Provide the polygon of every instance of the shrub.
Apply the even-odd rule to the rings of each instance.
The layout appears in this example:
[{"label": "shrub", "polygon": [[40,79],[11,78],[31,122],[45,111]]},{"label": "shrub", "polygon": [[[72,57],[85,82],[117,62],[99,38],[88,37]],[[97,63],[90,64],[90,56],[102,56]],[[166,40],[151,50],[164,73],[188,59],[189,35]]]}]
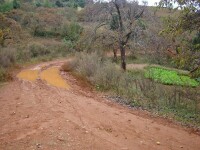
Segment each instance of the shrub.
[{"label": "shrub", "polygon": [[93,83],[98,89],[105,90],[109,90],[111,89],[115,91],[119,94],[120,93],[129,97],[129,96],[124,93],[127,89],[127,86],[130,86],[132,89],[131,85],[133,80],[133,78],[130,78],[129,74],[124,72],[117,67],[116,68],[116,64],[112,63],[111,61],[107,60],[102,56],[96,52],[91,52],[93,53],[88,54],[84,52],[79,52],[81,53],[76,54],[76,60],[75,58],[73,65],[76,67],[73,67],[76,72],[83,76],[87,77],[87,79]]},{"label": "shrub", "polygon": [[98,69],[93,78],[93,81],[97,87],[105,90],[113,89],[114,90],[118,90],[119,88],[119,82],[123,75],[122,74],[121,70],[117,69],[115,65],[112,63],[108,61],[106,61],[102,64],[104,65],[99,65],[102,67],[98,68],[96,69]]},{"label": "shrub", "polygon": [[50,54],[50,51],[43,45],[39,43],[33,43],[29,45],[29,49],[30,57],[33,58],[40,56],[42,56]]},{"label": "shrub", "polygon": [[119,21],[118,16],[119,15],[115,14],[111,16],[113,17],[112,18],[110,24],[110,29],[113,30],[117,30],[119,27]]},{"label": "shrub", "polygon": [[4,68],[2,67],[0,67],[0,82],[6,81],[6,75],[7,77],[6,73],[7,74]]},{"label": "shrub", "polygon": [[32,59],[34,61],[42,60],[43,61],[49,60],[53,58],[62,57],[64,57],[70,53],[72,52],[70,51],[69,51],[65,44],[60,42],[54,41],[47,41],[43,42],[34,42],[28,45],[29,46],[22,45],[21,44],[19,48],[18,46],[16,57],[18,62],[22,63],[25,62],[29,61]]},{"label": "shrub", "polygon": [[74,45],[75,47],[77,41],[78,41],[83,30],[83,28],[77,23],[73,22],[66,26],[66,25],[63,26],[62,33],[63,31],[62,36],[64,37],[64,41],[69,48],[74,48]]},{"label": "shrub", "polygon": [[17,0],[13,0],[13,8],[16,9],[20,8],[20,4]]},{"label": "shrub", "polygon": [[54,6],[53,5],[49,0],[45,0],[43,6],[46,7],[50,8]]},{"label": "shrub", "polygon": [[38,0],[35,2],[35,6],[37,7],[41,7],[42,5],[42,3]]},{"label": "shrub", "polygon": [[7,39],[9,39],[10,30],[8,29],[0,29],[0,44],[3,48],[5,45],[6,38]]},{"label": "shrub", "polygon": [[200,68],[199,66],[196,71],[195,69],[195,71],[191,73],[191,77],[194,78],[195,78],[199,79],[198,81],[200,82]]},{"label": "shrub", "polygon": [[58,0],[55,2],[55,5],[58,7],[64,7],[63,3],[62,3]]},{"label": "shrub", "polygon": [[17,62],[23,63],[24,62],[30,61],[31,58],[30,55],[28,48],[21,47],[20,46],[17,50],[16,58]]},{"label": "shrub", "polygon": [[66,1],[66,6],[74,8],[81,7],[83,8],[85,5],[85,0],[76,0],[72,1]]},{"label": "shrub", "polygon": [[77,0],[77,2],[78,6],[83,8],[84,6],[85,8],[85,0]]},{"label": "shrub", "polygon": [[15,65],[16,59],[16,51],[15,49],[7,48],[2,48],[0,51],[0,67],[2,67],[6,68],[12,66],[14,63]]},{"label": "shrub", "polygon": [[4,2],[4,3],[0,5],[0,12],[7,12],[13,9],[13,3],[11,1],[8,1]]},{"label": "shrub", "polygon": [[3,82],[5,82],[13,79],[12,75],[10,74],[7,68],[4,68],[0,66],[0,83]]},{"label": "shrub", "polygon": [[59,33],[51,28],[50,29],[46,28],[44,28],[46,27],[40,24],[38,24],[32,27],[33,28],[32,31],[33,29],[33,34],[34,36],[43,37],[52,37],[60,35],[59,34]]},{"label": "shrub", "polygon": [[76,55],[76,59],[74,61],[74,70],[79,74],[86,77],[98,90],[104,90],[102,91],[109,90],[113,91],[117,94],[126,97],[127,99],[126,103],[129,103],[131,99],[135,96],[135,88],[133,82],[134,82],[134,78],[129,76],[129,74],[124,72],[118,68],[117,68],[115,64],[107,60],[102,56],[96,52],[95,52],[88,54],[82,52]]},{"label": "shrub", "polygon": [[[21,30],[21,28],[20,24],[15,21],[12,18],[11,20],[10,14],[12,14],[10,11],[10,13],[6,13],[6,15],[6,16],[1,14],[0,12],[0,44],[3,46],[11,45],[17,42],[21,39],[23,38]],[[7,14],[9,14],[9,18],[7,15]],[[15,10],[14,12],[16,12]]]},{"label": "shrub", "polygon": [[6,0],[0,0],[0,4],[3,4],[5,1]]},{"label": "shrub", "polygon": [[40,0],[36,0],[34,3],[36,7],[45,7],[50,8],[54,6],[55,5],[48,0],[45,0],[41,2]]},{"label": "shrub", "polygon": [[83,52],[81,53],[76,55],[76,58],[75,63],[76,61],[75,67],[76,71],[81,75],[86,76],[88,78],[93,77],[95,74],[98,68],[100,67],[101,63],[101,56],[100,58],[96,52],[92,53],[89,55],[88,55]]},{"label": "shrub", "polygon": [[74,22],[70,23],[66,29],[66,30],[65,34],[67,35],[64,35],[66,40],[69,40],[73,42],[77,41],[79,39],[81,32],[82,34],[83,28],[77,23]]}]

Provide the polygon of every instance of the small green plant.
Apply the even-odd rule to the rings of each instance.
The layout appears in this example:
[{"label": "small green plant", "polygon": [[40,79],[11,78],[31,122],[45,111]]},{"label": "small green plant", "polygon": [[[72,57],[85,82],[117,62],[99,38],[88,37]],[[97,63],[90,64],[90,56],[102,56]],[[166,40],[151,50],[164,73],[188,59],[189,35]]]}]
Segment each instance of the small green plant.
[{"label": "small green plant", "polygon": [[41,7],[42,5],[43,4],[39,1],[35,1],[35,6],[37,7]]},{"label": "small green plant", "polygon": [[110,29],[113,30],[117,30],[119,27],[119,20],[117,14],[114,14],[112,17],[110,24]]},{"label": "small green plant", "polygon": [[55,3],[56,6],[59,7],[64,7],[63,3],[61,1],[57,0]]},{"label": "small green plant", "polygon": [[49,8],[53,7],[53,5],[49,0],[45,0],[43,6]]},{"label": "small green plant", "polygon": [[16,9],[20,8],[20,4],[18,0],[13,0],[13,8]]},{"label": "small green plant", "polygon": [[72,8],[76,8],[81,7],[81,8],[85,7],[85,0],[67,0],[65,4],[67,4],[65,5]]},{"label": "small green plant", "polygon": [[13,9],[13,2],[11,1],[8,1],[4,2],[4,3],[0,5],[0,12],[7,12]]},{"label": "small green plant", "polygon": [[6,72],[4,68],[2,67],[0,67],[0,82],[2,82],[6,80]]},{"label": "small green plant", "polygon": [[199,84],[196,80],[192,79],[188,76],[184,75],[181,75],[176,71],[169,70],[158,67],[149,67],[146,72],[145,75],[146,78],[149,78],[154,80],[154,81],[169,85],[177,85],[186,86],[197,87]]},{"label": "small green plant", "polygon": [[41,0],[36,0],[34,3],[36,7],[45,7],[49,8],[54,7],[54,4],[48,0],[40,1]]}]

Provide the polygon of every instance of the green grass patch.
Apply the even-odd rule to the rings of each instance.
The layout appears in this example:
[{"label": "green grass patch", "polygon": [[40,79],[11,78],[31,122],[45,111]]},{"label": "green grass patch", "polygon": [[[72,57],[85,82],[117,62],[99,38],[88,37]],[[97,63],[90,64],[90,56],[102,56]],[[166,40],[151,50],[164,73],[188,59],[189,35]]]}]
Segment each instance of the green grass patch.
[{"label": "green grass patch", "polygon": [[158,67],[148,67],[146,72],[145,73],[145,77],[148,78],[153,79],[154,81],[168,85],[173,85],[188,86],[195,87],[199,86],[199,83],[194,79],[192,79],[188,76],[180,74],[177,71],[165,69]]}]

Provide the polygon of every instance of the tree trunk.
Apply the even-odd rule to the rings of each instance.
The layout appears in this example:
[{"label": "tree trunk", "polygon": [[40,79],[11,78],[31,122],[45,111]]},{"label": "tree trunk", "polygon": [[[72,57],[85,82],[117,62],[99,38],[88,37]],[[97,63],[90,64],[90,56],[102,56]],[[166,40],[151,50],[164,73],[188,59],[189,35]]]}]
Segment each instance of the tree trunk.
[{"label": "tree trunk", "polygon": [[113,61],[116,62],[117,62],[117,49],[115,48],[113,48],[113,56],[114,54]]},{"label": "tree trunk", "polygon": [[123,40],[123,23],[121,14],[120,9],[120,4],[117,2],[120,2],[116,0],[114,1],[113,2],[117,11],[119,22],[119,29],[118,33],[119,39],[118,39],[121,55],[121,66],[124,71],[126,70],[125,54],[125,49],[124,45],[125,45],[127,41],[125,43]]},{"label": "tree trunk", "polygon": [[125,57],[126,59],[125,54],[125,49],[123,45],[124,44],[120,44],[121,60],[121,66],[124,71],[126,70],[126,60]]}]

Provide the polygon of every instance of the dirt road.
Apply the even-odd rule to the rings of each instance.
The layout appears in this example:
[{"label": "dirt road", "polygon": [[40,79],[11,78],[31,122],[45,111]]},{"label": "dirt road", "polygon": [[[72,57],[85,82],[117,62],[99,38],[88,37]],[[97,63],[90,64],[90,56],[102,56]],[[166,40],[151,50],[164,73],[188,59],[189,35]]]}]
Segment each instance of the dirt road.
[{"label": "dirt road", "polygon": [[[62,74],[70,88],[60,88],[49,85],[41,79],[37,79],[36,81],[27,81],[20,79],[18,79],[0,88],[0,150],[35,150],[39,149],[44,150],[177,150],[181,149],[188,150],[200,150],[200,136],[162,119],[150,117],[141,111],[131,110],[108,100],[100,94],[93,91],[88,87],[82,84],[71,75],[67,73],[66,74]],[[62,62],[54,62],[43,67],[44,70],[51,66],[58,66],[62,64]]]}]

